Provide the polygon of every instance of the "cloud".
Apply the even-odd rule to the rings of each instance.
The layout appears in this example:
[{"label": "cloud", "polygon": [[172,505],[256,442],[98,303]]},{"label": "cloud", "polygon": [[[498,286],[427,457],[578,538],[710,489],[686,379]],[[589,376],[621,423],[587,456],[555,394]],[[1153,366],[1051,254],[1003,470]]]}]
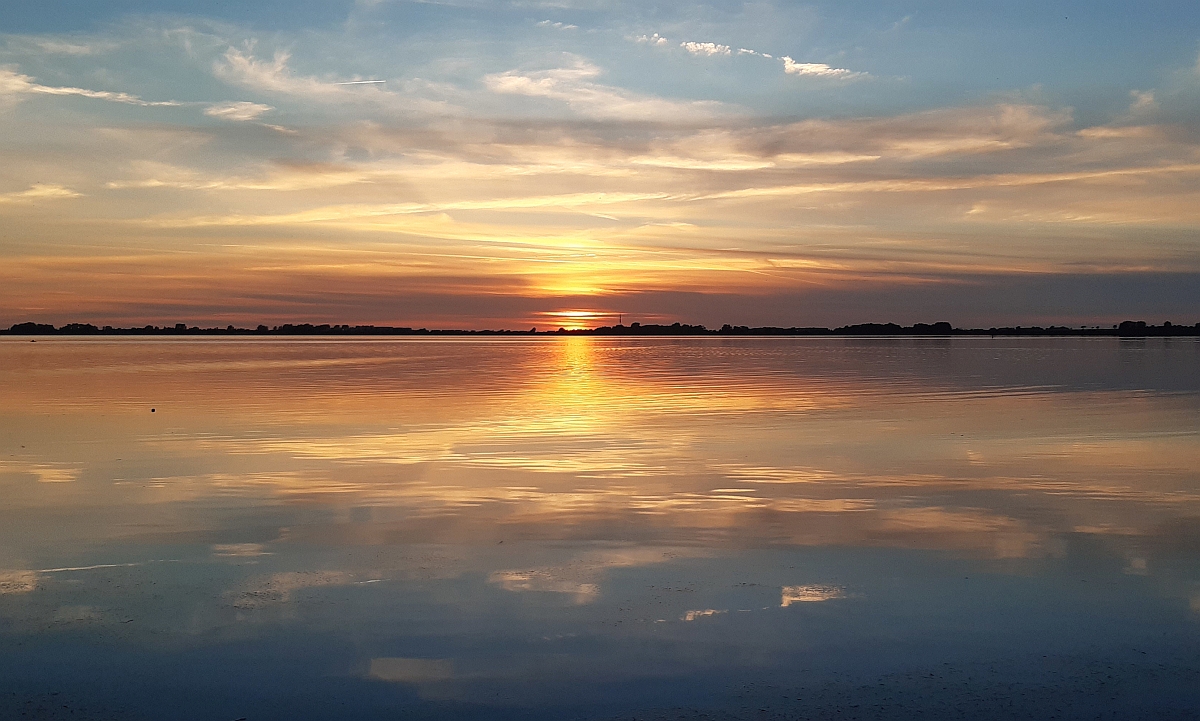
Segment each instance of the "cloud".
[{"label": "cloud", "polygon": [[[852,79],[866,76],[867,73],[841,68],[836,68],[823,63],[798,63],[787,55],[780,58],[785,73],[799,76],[835,79]],[[679,43],[681,47],[691,54],[699,56],[729,56],[735,52],[739,56],[746,55],[774,59],[774,56],[748,48],[739,48],[735,51],[731,46],[709,42],[686,41]],[[646,36],[640,36],[639,42],[650,41]],[[665,38],[658,38],[659,44],[665,43]]]},{"label": "cloud", "polygon": [[566,594],[572,596],[575,602],[580,605],[592,602],[599,596],[600,590],[596,583],[583,583],[575,580],[556,577],[554,570],[539,569],[530,570],[496,571],[489,576],[489,582],[498,585],[506,591],[515,592],[542,592]]},{"label": "cloud", "polygon": [[200,173],[190,169],[154,162],[139,161],[130,165],[131,175],[141,176],[134,179],[107,181],[103,187],[111,189],[163,188],[187,190],[242,191],[293,191],[325,188],[369,182],[395,175],[384,171],[369,171],[351,166],[335,166],[324,164],[288,164],[255,177],[238,176],[227,173]]},{"label": "cloud", "polygon": [[10,68],[0,67],[0,96],[7,96],[30,92],[34,84],[31,77],[16,72]]},{"label": "cloud", "polygon": [[1136,126],[1097,126],[1081,129],[1076,133],[1079,137],[1091,140],[1114,140],[1147,139],[1159,138],[1163,135],[1162,128],[1153,126],[1140,125]]},{"label": "cloud", "polygon": [[544,20],[535,24],[539,27],[549,27],[561,30],[571,30],[578,29],[578,26],[573,24],[566,24],[559,22],[548,20]]},{"label": "cloud", "polygon": [[230,47],[214,65],[214,72],[218,77],[241,86],[271,92],[309,97],[342,96],[347,90],[331,82],[323,82],[314,78],[294,76],[289,67],[290,53],[277,50],[270,61],[262,60],[247,52]]},{"label": "cloud", "polygon": [[35,45],[38,49],[46,53],[74,56],[84,56],[97,54],[110,51],[119,47],[119,43],[109,42],[79,43],[57,40],[47,39],[35,41]]},{"label": "cloud", "polygon": [[670,42],[666,38],[661,36],[657,33],[653,33],[652,35],[641,35],[635,38],[635,42],[659,46],[666,45]]},{"label": "cloud", "polygon": [[718,44],[710,42],[703,42],[685,41],[680,44],[686,51],[695,55],[715,56],[720,55],[727,56],[731,54],[731,46]]},{"label": "cloud", "polygon": [[238,543],[234,544],[216,544],[212,546],[212,552],[213,556],[221,558],[246,558],[263,556],[272,554],[266,551],[263,544],[255,543]]},{"label": "cloud", "polygon": [[592,551],[582,554],[565,566],[496,571],[489,575],[489,582],[511,592],[543,592],[564,594],[572,597],[574,603],[582,605],[594,602],[601,595],[600,583],[607,571],[616,568],[642,567],[666,562],[682,553],[689,554],[694,552],[677,549],[666,550],[652,547],[629,547]]},{"label": "cloud", "polygon": [[[462,200],[439,203],[409,203],[395,204],[324,206],[314,207],[295,213],[277,215],[257,214],[193,217],[182,219],[158,218],[145,220],[146,224],[156,227],[183,227],[280,225],[382,219],[393,216],[423,215],[428,216],[458,210],[542,211],[554,212],[633,203],[650,200],[664,200],[671,197],[663,193],[587,193],[578,194],[498,198],[482,200]],[[448,219],[432,216],[432,220],[439,223]],[[424,226],[424,232],[434,232],[434,227]]]},{"label": "cloud", "polygon": [[[355,78],[347,80],[300,75],[294,73],[290,65],[291,53],[284,51],[276,51],[269,61],[253,55],[251,51],[230,47],[213,64],[213,75],[224,81],[243,88],[293,98],[334,108],[340,113],[351,114],[346,108],[352,104],[360,109],[366,104],[373,104],[387,111],[391,119],[400,116],[409,118],[418,114],[445,115],[456,110],[442,99],[429,97],[430,93],[443,94],[451,90],[450,86],[420,81],[402,83],[398,90],[390,90],[384,80]],[[275,127],[283,133],[288,130]]]},{"label": "cloud", "polygon": [[781,607],[786,607],[798,603],[820,602],[846,598],[845,589],[837,586],[819,585],[796,585],[794,586],[783,586],[781,594]]},{"label": "cloud", "polygon": [[514,70],[487,75],[484,79],[485,86],[494,93],[547,98],[565,102],[578,113],[595,118],[636,120],[675,119],[682,117],[708,117],[723,106],[719,103],[708,101],[678,101],[644,95],[594,81],[603,73],[599,67],[583,59],[577,59],[571,65],[547,70],[527,72]]},{"label": "cloud", "polygon": [[1096,171],[1054,172],[1039,174],[1006,174],[937,179],[933,178],[887,179],[804,184],[741,189],[700,197],[706,199],[805,195],[820,193],[887,193],[940,192],[957,190],[1022,187],[1095,180],[1180,174],[1193,175],[1200,173],[1200,164],[1177,164],[1178,165]]},{"label": "cloud", "polygon": [[782,61],[785,73],[801,76],[843,79],[850,79],[865,76],[866,73],[853,71],[841,68],[835,68],[823,63],[798,63],[788,56],[782,56]]},{"label": "cloud", "polygon": [[0,595],[31,593],[38,588],[41,576],[37,572],[28,570],[0,570]]},{"label": "cloud", "polygon": [[24,191],[20,191],[0,194],[0,203],[30,203],[40,200],[66,199],[82,197],[82,194],[60,185],[52,184],[37,184]]},{"label": "cloud", "polygon": [[382,83],[324,80],[309,76],[295,75],[289,65],[291,54],[285,51],[276,51],[270,61],[257,58],[249,52],[230,47],[214,65],[214,72],[219,78],[243,87],[273,93],[300,97],[306,99],[342,102],[348,99],[390,99],[394,95],[382,87]]},{"label": "cloud", "polygon": [[1145,91],[1131,90],[1130,93],[1132,100],[1130,107],[1130,114],[1143,114],[1152,112],[1159,109],[1159,104],[1156,99],[1154,91]]},{"label": "cloud", "polygon": [[726,610],[708,609],[703,609],[701,610],[689,610],[682,615],[680,620],[687,622],[691,622],[701,618],[714,616],[727,612]]},{"label": "cloud", "polygon": [[345,572],[325,571],[303,571],[301,572],[282,572],[250,580],[243,587],[225,594],[231,600],[234,607],[240,609],[257,609],[273,604],[290,602],[294,593],[304,589],[333,586],[351,585],[360,582],[354,575]]},{"label": "cloud", "polygon": [[770,59],[774,59],[774,56],[770,54],[761,52],[748,48],[738,48],[736,52],[737,55],[751,55]]},{"label": "cloud", "polygon": [[177,101],[147,101],[135,95],[122,92],[99,91],[75,87],[47,86],[36,83],[32,77],[21,74],[10,68],[0,68],[0,96],[17,96],[27,94],[38,94],[64,96],[77,96],[145,107],[178,107],[185,104]]},{"label": "cloud", "polygon": [[204,114],[209,116],[232,121],[247,121],[254,120],[265,113],[275,109],[271,106],[263,104],[245,101],[233,101],[213,105],[204,110]]},{"label": "cloud", "polygon": [[76,481],[81,471],[78,466],[56,463],[36,463],[20,461],[0,461],[0,473],[16,473],[34,476],[39,483],[54,483],[71,482]]},{"label": "cloud", "polygon": [[837,121],[815,119],[755,129],[740,140],[746,150],[756,146],[775,155],[794,153],[838,153],[852,155],[878,155],[883,160],[899,162],[928,158],[973,155],[1061,143],[1066,139],[1058,132],[1072,121],[1070,112],[1023,104],[1001,103],[985,106],[950,108],[887,117],[846,119]]}]

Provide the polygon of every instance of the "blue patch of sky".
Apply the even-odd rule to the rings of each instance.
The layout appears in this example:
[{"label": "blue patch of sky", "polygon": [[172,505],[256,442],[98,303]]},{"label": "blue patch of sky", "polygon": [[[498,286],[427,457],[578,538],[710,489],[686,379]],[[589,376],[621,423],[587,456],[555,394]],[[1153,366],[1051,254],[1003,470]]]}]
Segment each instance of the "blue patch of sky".
[{"label": "blue patch of sky", "polygon": [[8,33],[51,33],[89,31],[100,25],[118,21],[130,15],[160,14],[197,16],[260,28],[292,29],[321,27],[342,22],[355,6],[354,0],[253,0],[245,2],[233,0],[117,0],[48,0],[44,2],[7,2],[0,24],[0,31]]},{"label": "blue patch of sky", "polygon": [[[258,34],[282,33],[281,44],[292,49],[296,71],[322,76],[421,77],[471,88],[486,74],[516,68],[543,69],[585,58],[604,70],[596,81],[647,94],[728,102],[762,115],[805,116],[886,113],[983,101],[1004,93],[1036,93],[1036,100],[1074,107],[1081,121],[1098,122],[1128,107],[1130,90],[1160,87],[1177,71],[1195,64],[1200,41],[1200,3],[1016,2],[983,3],[850,1],[802,3],[774,2],[645,3],[625,2],[436,2],[324,0],[264,0],[244,3],[197,0],[62,0],[46,3],[20,3],[6,9],[0,28],[4,33],[89,33],[138,15],[190,16],[229,23]],[[780,62],[753,56],[691,57],[678,46],[684,40],[716,43],[840,67],[870,74],[870,79],[847,83],[784,75]],[[661,47],[638,45],[631,38],[658,31],[671,41]],[[569,30],[536,26],[543,19],[578,26]],[[142,69],[152,74],[153,61]]]}]

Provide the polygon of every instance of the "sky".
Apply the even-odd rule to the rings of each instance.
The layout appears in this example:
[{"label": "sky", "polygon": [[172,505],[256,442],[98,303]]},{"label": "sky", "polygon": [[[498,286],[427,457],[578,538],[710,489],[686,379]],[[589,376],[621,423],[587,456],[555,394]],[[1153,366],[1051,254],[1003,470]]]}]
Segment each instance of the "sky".
[{"label": "sky", "polygon": [[241,3],[205,0],[53,0],[7,4],[0,16],[0,327],[26,321],[104,325],[336,323],[465,328],[584,327],[616,322],[828,326],[859,322],[1106,325],[1127,320],[1200,322],[1200,4],[1192,2],[638,2],[619,0],[274,0]]}]

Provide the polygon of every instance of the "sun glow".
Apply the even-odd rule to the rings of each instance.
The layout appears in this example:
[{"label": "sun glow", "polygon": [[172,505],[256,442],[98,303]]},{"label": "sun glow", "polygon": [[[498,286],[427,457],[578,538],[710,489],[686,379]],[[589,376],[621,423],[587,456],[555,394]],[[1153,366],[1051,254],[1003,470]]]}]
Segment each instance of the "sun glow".
[{"label": "sun glow", "polygon": [[605,325],[615,325],[623,321],[623,314],[618,312],[591,310],[562,310],[560,311],[549,311],[538,314],[543,323],[549,322],[553,327],[559,327],[569,330],[587,329]]}]

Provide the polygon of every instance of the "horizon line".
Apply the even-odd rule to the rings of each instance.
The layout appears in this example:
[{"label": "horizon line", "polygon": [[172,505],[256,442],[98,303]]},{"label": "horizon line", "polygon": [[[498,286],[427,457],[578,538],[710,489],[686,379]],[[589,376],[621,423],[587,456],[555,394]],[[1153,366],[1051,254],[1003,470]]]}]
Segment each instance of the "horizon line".
[{"label": "horizon line", "polygon": [[124,327],[98,326],[88,323],[69,323],[59,327],[30,321],[14,324],[6,330],[0,328],[0,334],[21,336],[38,335],[225,335],[344,336],[481,335],[558,335],[699,336],[711,335],[730,336],[860,336],[864,335],[897,336],[1005,335],[1014,336],[1200,336],[1200,322],[1190,325],[1178,325],[1167,321],[1157,326],[1141,321],[1127,320],[1109,327],[1097,325],[1063,326],[995,326],[987,328],[958,328],[945,321],[904,326],[891,322],[850,324],[834,328],[815,326],[734,326],[726,323],[719,329],[681,323],[616,325],[587,328],[540,330],[535,326],[527,330],[497,329],[439,329],[367,325],[292,323],[269,326],[260,323],[254,328],[189,326],[184,323],[160,326],[152,325]]}]

